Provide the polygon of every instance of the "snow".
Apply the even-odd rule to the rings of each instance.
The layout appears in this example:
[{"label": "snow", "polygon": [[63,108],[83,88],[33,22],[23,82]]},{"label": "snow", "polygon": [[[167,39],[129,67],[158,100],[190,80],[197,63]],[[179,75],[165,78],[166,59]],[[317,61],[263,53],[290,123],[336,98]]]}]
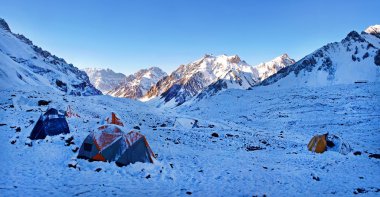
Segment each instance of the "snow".
[{"label": "snow", "polygon": [[26,85],[26,84],[45,87],[47,86],[55,88],[58,91],[66,92],[72,94],[82,94],[86,95],[99,94],[101,93],[91,85],[86,75],[71,64],[67,64],[64,60],[49,53],[36,46],[29,40],[23,36],[18,34],[15,34],[3,28],[0,28],[0,88],[8,88]]},{"label": "snow", "polygon": [[[228,82],[227,89],[205,99],[197,100],[193,99],[181,106],[172,98],[163,108],[155,108],[162,101],[157,97],[146,103],[126,98],[116,98],[106,95],[84,96],[73,96],[51,85],[52,80],[59,78],[66,81],[75,82],[86,80],[86,74],[78,76],[75,69],[61,60],[61,66],[47,63],[52,57],[33,59],[34,51],[9,31],[5,24],[1,22],[0,37],[0,178],[0,196],[78,196],[82,195],[157,196],[183,196],[189,194],[196,196],[315,196],[328,195],[349,196],[360,192],[369,196],[377,196],[380,189],[380,160],[372,155],[380,153],[380,83],[379,67],[372,63],[380,45],[377,35],[364,33],[359,37],[352,31],[350,39],[328,45],[322,54],[332,59],[329,69],[334,68],[334,76],[318,68],[323,62],[317,61],[310,69],[308,64],[298,72],[285,72],[289,68],[299,68],[300,62],[285,68],[284,72],[275,74],[279,79],[265,86],[257,86],[245,91],[240,88],[248,86],[249,79],[240,85],[230,80],[237,78],[270,74],[281,67],[277,62],[292,62],[286,54],[253,69],[236,55],[206,56],[200,60],[179,68],[169,76],[175,81],[166,81],[164,85],[172,86],[178,80],[192,80],[194,86],[215,82],[219,77]],[[77,158],[78,148],[91,131],[99,127],[111,112],[116,113],[123,123],[125,132],[136,130],[145,136],[153,152],[158,154],[153,163],[136,163],[120,168],[113,162],[92,162]],[[50,136],[42,140],[30,140],[28,137],[41,114],[51,107],[64,111],[68,106],[81,117],[67,118],[71,134]],[[307,150],[308,141],[315,135],[327,133],[335,135],[334,142],[339,145],[320,155]],[[22,63],[24,59],[52,71],[41,75],[32,71]],[[362,38],[373,46],[365,46],[353,40]],[[51,101],[48,106],[38,106],[38,100]],[[200,82],[193,78],[200,70],[203,74]],[[153,79],[153,75],[143,72],[142,78]],[[318,55],[317,51],[302,60]],[[361,60],[353,60],[352,53]],[[365,52],[370,52],[368,58],[364,58]],[[182,88],[179,93],[188,93]],[[367,82],[355,84],[358,80]]]},{"label": "snow", "polygon": [[[380,186],[380,179],[377,175],[380,169],[380,160],[369,158],[369,154],[378,153],[380,144],[379,112],[380,90],[380,83],[362,84],[339,85],[324,87],[306,87],[289,90],[279,88],[275,86],[257,87],[252,90],[227,90],[215,96],[189,106],[182,106],[172,109],[157,109],[148,104],[127,99],[102,96],[76,97],[28,87],[16,89],[2,89],[0,94],[2,110],[0,120],[6,125],[0,127],[1,154],[0,173],[0,187],[4,196],[29,195],[105,195],[150,195],[155,196],[184,195],[189,191],[196,196],[220,196],[221,187],[224,195],[240,195],[244,196],[259,195],[309,195],[334,194],[342,196],[352,195],[357,188],[364,188],[368,195],[375,195]],[[111,111],[117,112],[126,125],[127,132],[137,125],[141,128],[141,133],[145,135],[153,151],[159,155],[153,164],[139,163],[119,168],[112,162],[90,162],[78,159],[72,149],[80,145],[90,131],[98,126],[106,114]],[[24,144],[31,142],[27,137],[35,124],[29,124],[31,120],[37,121],[38,117],[48,107],[39,107],[36,102],[41,99],[52,100],[50,106],[65,110],[68,104],[82,117],[67,118],[71,132],[68,136],[54,136],[44,140],[32,141],[32,148]],[[356,156],[351,153],[344,155],[334,151],[328,151],[321,155],[309,152],[306,146],[313,135],[326,132],[337,135],[350,145],[354,151],[361,151],[362,155]],[[65,141],[69,136],[73,136],[75,145],[65,146]],[[253,151],[246,151],[248,146],[257,146],[264,149]],[[14,126],[21,127],[21,132],[15,132]],[[218,133],[220,137],[211,137],[214,132]],[[193,127],[195,120],[198,120],[197,127]],[[69,163],[77,168],[68,168]],[[313,177],[318,177],[321,181],[316,181]],[[17,141],[13,144],[9,143],[13,140]],[[27,103],[24,98],[30,98]]]},{"label": "snow", "polygon": [[147,69],[142,69],[132,75],[130,75],[126,77],[124,77],[124,81],[123,81],[117,85],[111,90],[106,94],[108,94],[117,97],[122,97],[136,99],[142,99],[146,92],[160,80],[166,76],[168,75],[158,67],[152,67]]},{"label": "snow", "polygon": [[116,73],[112,70],[111,69],[93,68],[85,68],[84,70],[87,74],[91,83],[104,94],[108,93],[110,91],[118,86],[123,80],[126,76],[124,74],[120,73]]},{"label": "snow", "polygon": [[369,34],[380,34],[380,25],[372,25],[374,26],[369,26],[364,32],[368,33]]}]

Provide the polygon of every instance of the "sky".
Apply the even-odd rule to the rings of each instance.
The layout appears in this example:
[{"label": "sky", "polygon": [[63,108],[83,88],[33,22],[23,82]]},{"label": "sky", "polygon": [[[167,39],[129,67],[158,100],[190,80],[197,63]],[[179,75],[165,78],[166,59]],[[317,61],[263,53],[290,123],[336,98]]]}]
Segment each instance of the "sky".
[{"label": "sky", "polygon": [[368,26],[380,23],[380,0],[320,0],[316,1],[300,0],[267,0],[263,1],[255,0],[192,0],[114,0],[110,1],[86,0],[32,0],[0,0],[0,17],[7,21],[13,32],[22,34],[32,40],[35,44],[80,68],[90,67],[107,68],[127,74],[133,73],[140,69],[152,66],[157,66],[168,72],[173,72],[180,64],[186,64],[201,58],[206,54],[219,55],[223,54],[232,55],[237,54],[249,64],[254,65],[270,60],[284,53],[297,60],[328,43],[342,40],[350,31],[355,30],[361,32]]}]

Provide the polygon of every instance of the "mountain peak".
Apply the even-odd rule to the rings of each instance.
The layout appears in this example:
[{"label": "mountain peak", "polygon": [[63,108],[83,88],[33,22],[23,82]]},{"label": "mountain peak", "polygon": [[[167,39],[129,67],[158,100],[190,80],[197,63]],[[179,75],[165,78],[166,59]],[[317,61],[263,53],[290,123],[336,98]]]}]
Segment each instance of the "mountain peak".
[{"label": "mountain peak", "polygon": [[10,28],[6,21],[4,19],[0,18],[0,28],[5,30],[11,32]]},{"label": "mountain peak", "polygon": [[231,55],[233,56],[229,56],[228,55],[227,60],[232,63],[237,63],[241,62],[241,60],[239,56],[237,55]]},{"label": "mountain peak", "polygon": [[380,37],[380,25],[372,25],[374,26],[369,26],[364,32],[375,36]]}]

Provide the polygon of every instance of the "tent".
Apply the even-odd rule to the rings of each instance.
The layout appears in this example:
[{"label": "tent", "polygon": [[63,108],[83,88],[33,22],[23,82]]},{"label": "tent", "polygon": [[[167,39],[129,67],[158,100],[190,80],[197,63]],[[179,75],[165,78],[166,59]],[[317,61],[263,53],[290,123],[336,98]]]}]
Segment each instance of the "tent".
[{"label": "tent", "polygon": [[326,151],[335,151],[345,155],[352,151],[352,150],[349,144],[343,140],[338,136],[331,134],[325,133],[327,134],[318,135],[314,136],[310,141],[308,145],[308,150],[314,152],[318,153],[322,153]]},{"label": "tent", "polygon": [[308,150],[314,152],[319,153],[323,153],[326,149],[327,144],[326,140],[327,134],[322,134],[324,135],[317,135],[312,138],[308,144]]},{"label": "tent", "polygon": [[123,122],[118,118],[114,112],[112,112],[110,116],[111,117],[106,117],[105,120],[106,123],[109,124],[113,124],[121,126],[124,126]]},{"label": "tent", "polygon": [[131,163],[140,162],[148,162],[153,163],[153,159],[154,155],[144,135],[140,133],[133,131],[126,133],[124,132],[122,127],[114,124],[109,124],[101,126],[93,131],[87,136],[82,144],[78,154],[78,158],[85,159],[92,161],[109,161],[107,162],[115,161],[118,166],[123,166],[127,165]]},{"label": "tent", "polygon": [[29,138],[33,140],[38,139],[43,139],[47,136],[51,136],[61,134],[66,134],[70,132],[68,124],[65,118],[65,114],[60,112],[53,108],[49,108],[45,114],[41,115],[39,119],[35,125],[31,133]]}]

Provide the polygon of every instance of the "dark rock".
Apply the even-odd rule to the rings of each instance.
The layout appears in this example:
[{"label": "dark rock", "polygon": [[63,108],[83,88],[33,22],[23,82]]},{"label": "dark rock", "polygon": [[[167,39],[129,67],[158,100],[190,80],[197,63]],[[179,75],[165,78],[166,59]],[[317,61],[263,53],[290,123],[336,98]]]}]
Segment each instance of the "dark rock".
[{"label": "dark rock", "polygon": [[164,123],[159,126],[163,127],[166,127],[167,125]]},{"label": "dark rock", "polygon": [[10,143],[12,144],[15,144],[17,140],[16,139],[13,139],[13,141],[12,139]]},{"label": "dark rock", "polygon": [[265,149],[258,146],[247,146],[246,149],[246,151],[253,151]]},{"label": "dark rock", "polygon": [[24,143],[26,144],[24,145],[30,146],[28,147],[32,147],[32,141],[28,141]]},{"label": "dark rock", "polygon": [[380,154],[370,154],[369,157],[371,158],[380,159]]},{"label": "dark rock", "polygon": [[320,178],[317,176],[313,176],[313,180],[320,181]]},{"label": "dark rock", "polygon": [[234,135],[230,134],[229,135],[227,132],[226,137],[234,137]]},{"label": "dark rock", "polygon": [[207,126],[210,128],[214,128],[215,126],[216,125],[211,125],[213,124]]},{"label": "dark rock", "polygon": [[141,130],[140,129],[140,127],[138,126],[134,126],[133,129]]},{"label": "dark rock", "polygon": [[14,108],[14,105],[12,104],[8,107],[10,108]]},{"label": "dark rock", "polygon": [[374,63],[378,66],[380,66],[380,50],[378,50],[374,58]]},{"label": "dark rock", "polygon": [[357,194],[362,193],[366,193],[369,191],[367,191],[363,188],[358,188],[352,193]]},{"label": "dark rock", "polygon": [[186,192],[187,195],[191,195],[193,193],[189,191]]},{"label": "dark rock", "polygon": [[38,102],[38,106],[43,106],[50,105],[48,104],[52,101],[40,100]]},{"label": "dark rock", "polygon": [[73,142],[74,138],[75,137],[71,136],[65,140],[65,146],[70,146],[72,144],[76,144]]},{"label": "dark rock", "polygon": [[15,132],[20,132],[21,130],[20,126],[19,128],[18,126],[15,130],[17,131]]},{"label": "dark rock", "polygon": [[74,168],[75,169],[77,165],[75,162],[75,164],[69,163],[68,166],[70,168]]},{"label": "dark rock", "polygon": [[102,169],[103,168],[99,168],[95,169],[96,172],[100,172]]},{"label": "dark rock", "polygon": [[151,175],[149,174],[144,178],[148,179],[151,178]]},{"label": "dark rock", "polygon": [[210,135],[213,137],[219,137],[219,134],[215,132]]},{"label": "dark rock", "polygon": [[356,156],[361,155],[361,152],[359,151],[355,151],[353,154]]},{"label": "dark rock", "polygon": [[76,146],[72,148],[72,150],[75,154],[79,149],[79,148],[80,147]]},{"label": "dark rock", "polygon": [[4,126],[8,124],[2,123],[0,123],[0,126]]},{"label": "dark rock", "polygon": [[174,164],[171,164],[170,162],[170,167],[173,168],[174,168]]}]

